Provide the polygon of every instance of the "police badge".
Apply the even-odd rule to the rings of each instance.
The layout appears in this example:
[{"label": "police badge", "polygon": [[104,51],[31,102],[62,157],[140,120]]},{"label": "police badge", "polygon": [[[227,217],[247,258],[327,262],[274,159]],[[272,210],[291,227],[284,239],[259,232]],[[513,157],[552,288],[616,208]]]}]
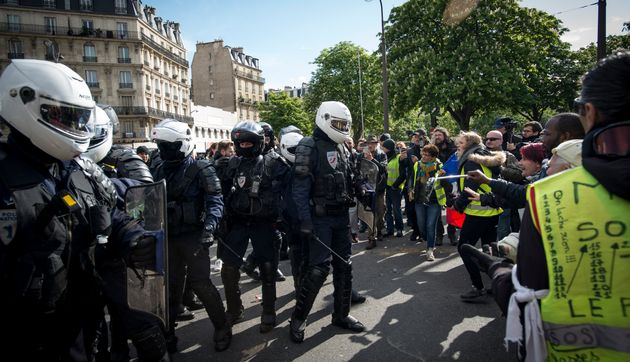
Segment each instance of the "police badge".
[{"label": "police badge", "polygon": [[243,188],[246,182],[247,177],[242,175],[237,177],[237,183],[240,188]]},{"label": "police badge", "polygon": [[0,240],[7,246],[14,238],[17,226],[17,213],[16,209],[4,209],[0,211]]},{"label": "police badge", "polygon": [[338,156],[336,151],[328,151],[327,154],[327,160],[330,166],[334,169],[336,169],[338,162]]}]

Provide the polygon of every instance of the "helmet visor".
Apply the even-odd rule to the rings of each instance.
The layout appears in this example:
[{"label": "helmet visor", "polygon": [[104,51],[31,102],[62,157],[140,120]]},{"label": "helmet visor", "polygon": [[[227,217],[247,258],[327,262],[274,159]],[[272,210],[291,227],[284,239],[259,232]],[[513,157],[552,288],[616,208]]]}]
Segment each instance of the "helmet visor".
[{"label": "helmet visor", "polygon": [[93,108],[85,108],[67,104],[54,104],[49,102],[40,104],[40,115],[43,122],[53,128],[64,132],[76,137],[91,137],[93,134]]},{"label": "helmet visor", "polygon": [[292,146],[294,147],[287,147],[287,149],[286,149],[288,153],[292,154],[296,154],[295,153],[297,146]]},{"label": "helmet visor", "polygon": [[593,148],[598,155],[614,158],[630,156],[630,121],[625,121],[604,127],[596,131],[593,137]]},{"label": "helmet visor", "polygon": [[335,129],[341,132],[345,133],[349,132],[349,123],[347,120],[337,119],[332,119],[330,125]]},{"label": "helmet visor", "polygon": [[89,147],[92,148],[97,146],[101,144],[108,139],[109,133],[110,128],[111,130],[111,124],[99,124],[101,125],[96,125],[94,128],[94,136],[91,138]]}]

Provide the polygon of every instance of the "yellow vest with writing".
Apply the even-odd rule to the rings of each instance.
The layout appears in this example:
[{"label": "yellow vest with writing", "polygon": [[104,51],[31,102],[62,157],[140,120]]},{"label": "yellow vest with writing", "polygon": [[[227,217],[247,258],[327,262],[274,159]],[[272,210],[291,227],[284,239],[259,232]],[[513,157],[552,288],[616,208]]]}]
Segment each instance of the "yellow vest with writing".
[{"label": "yellow vest with writing", "polygon": [[[440,206],[446,206],[446,195],[444,189],[441,185],[439,181],[435,183],[435,189],[436,197],[437,201]],[[415,163],[413,168],[414,172],[414,182],[413,187],[415,190],[416,182],[418,179],[418,166],[421,161]],[[438,165],[434,176],[438,176],[438,172],[441,168],[441,165],[438,161],[437,165]],[[429,199],[431,195],[427,195],[427,199]]]},{"label": "yellow vest with writing", "polygon": [[[480,201],[471,201],[466,207],[464,211],[465,214],[469,215],[485,217],[489,217],[499,215],[503,212],[503,208],[493,208],[489,206],[482,206]],[[477,191],[480,194],[490,193],[492,190],[490,186],[486,184],[481,184]],[[484,165],[480,164],[483,172],[488,178],[492,179],[492,173],[490,169]],[[460,193],[465,193],[464,189],[464,185],[465,179],[460,177],[459,183],[460,189]],[[460,174],[465,175],[464,167],[462,167]]]},{"label": "yellow vest with writing", "polygon": [[[400,162],[400,155],[396,155],[392,160],[388,162],[387,167],[387,186],[392,186],[399,176],[400,174],[399,170]],[[404,187],[404,181],[399,187],[401,191]]]},{"label": "yellow vest with writing", "polygon": [[549,295],[541,300],[541,311],[549,361],[630,361],[630,202],[610,193],[582,166],[535,182],[528,189],[527,196],[533,220],[542,237],[548,269],[549,285]]}]

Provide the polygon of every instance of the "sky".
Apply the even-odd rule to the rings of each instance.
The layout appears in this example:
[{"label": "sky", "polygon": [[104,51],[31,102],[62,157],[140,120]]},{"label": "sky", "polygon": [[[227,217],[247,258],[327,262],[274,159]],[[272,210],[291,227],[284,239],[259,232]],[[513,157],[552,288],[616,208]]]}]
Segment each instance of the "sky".
[{"label": "sky", "polygon": [[[266,0],[144,0],[143,4],[155,7],[157,16],[180,23],[188,60],[192,62],[196,43],[222,39],[225,45],[244,48],[244,53],[260,59],[260,67],[266,80],[265,89],[301,86],[302,82],[308,82],[315,67],[311,64],[321,51],[342,41],[350,41],[371,51],[378,50],[380,26],[380,8],[378,0]],[[572,49],[577,49],[597,40],[597,5],[576,10],[576,8],[598,2],[595,0],[521,0],[521,6],[537,8],[557,16],[569,30],[561,39],[572,44]],[[607,0],[607,35],[621,34],[623,21],[630,21],[630,0]],[[403,4],[404,0],[382,0],[385,19],[393,7]]]}]

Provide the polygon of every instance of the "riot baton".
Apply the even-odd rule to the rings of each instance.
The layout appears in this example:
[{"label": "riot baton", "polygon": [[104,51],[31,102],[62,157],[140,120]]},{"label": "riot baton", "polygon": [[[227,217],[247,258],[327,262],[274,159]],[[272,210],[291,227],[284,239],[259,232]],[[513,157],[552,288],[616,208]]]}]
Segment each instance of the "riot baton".
[{"label": "riot baton", "polygon": [[320,240],[315,234],[311,232],[310,234],[310,238],[313,240],[317,241],[319,243],[332,253],[333,255],[337,257],[341,260],[347,265],[351,265],[351,263],[350,261],[345,259],[338,254],[327,245]]}]

